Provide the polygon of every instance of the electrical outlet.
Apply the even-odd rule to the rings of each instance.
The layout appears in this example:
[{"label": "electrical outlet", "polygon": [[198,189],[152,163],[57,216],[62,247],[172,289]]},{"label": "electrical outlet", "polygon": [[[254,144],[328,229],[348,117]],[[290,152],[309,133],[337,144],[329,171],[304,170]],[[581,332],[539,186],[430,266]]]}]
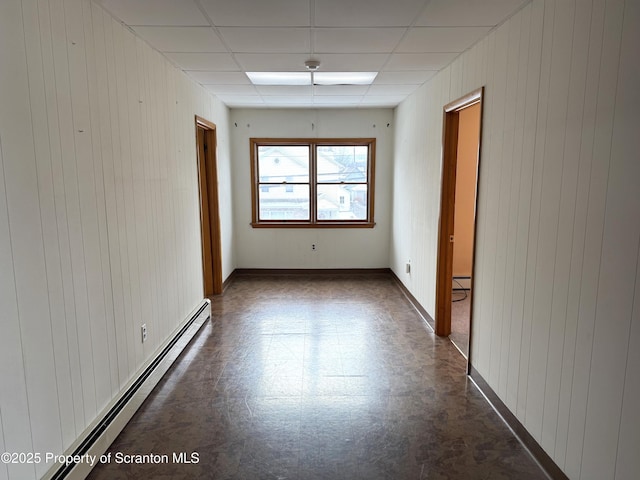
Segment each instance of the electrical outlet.
[{"label": "electrical outlet", "polygon": [[312,250],[315,251],[316,249],[316,244],[312,244]]},{"label": "electrical outlet", "polygon": [[143,324],[141,327],[141,335],[142,343],[144,343],[146,341],[147,337],[147,328],[146,324]]}]

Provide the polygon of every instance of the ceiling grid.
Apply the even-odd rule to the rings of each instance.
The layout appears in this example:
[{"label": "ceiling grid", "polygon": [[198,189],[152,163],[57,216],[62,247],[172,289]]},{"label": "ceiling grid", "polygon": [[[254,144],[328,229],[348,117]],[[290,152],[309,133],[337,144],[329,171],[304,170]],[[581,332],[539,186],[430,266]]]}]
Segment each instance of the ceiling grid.
[{"label": "ceiling grid", "polygon": [[[232,108],[279,107],[322,108],[394,107],[460,54],[525,5],[528,0],[321,0],[94,0],[181,69]],[[318,72],[353,74],[367,72],[377,73],[371,85],[360,85],[357,80],[337,80],[335,85],[254,85],[249,78],[247,72],[299,73],[307,71],[304,63],[309,60],[320,61]]]}]

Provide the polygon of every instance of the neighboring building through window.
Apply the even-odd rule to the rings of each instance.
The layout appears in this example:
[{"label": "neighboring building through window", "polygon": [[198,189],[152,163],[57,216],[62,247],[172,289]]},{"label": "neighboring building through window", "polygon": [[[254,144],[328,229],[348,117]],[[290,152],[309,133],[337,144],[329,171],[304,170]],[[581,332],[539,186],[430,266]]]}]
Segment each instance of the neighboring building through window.
[{"label": "neighboring building through window", "polygon": [[252,226],[260,227],[374,227],[373,214],[375,146],[375,139],[261,139],[251,138],[252,183]]}]

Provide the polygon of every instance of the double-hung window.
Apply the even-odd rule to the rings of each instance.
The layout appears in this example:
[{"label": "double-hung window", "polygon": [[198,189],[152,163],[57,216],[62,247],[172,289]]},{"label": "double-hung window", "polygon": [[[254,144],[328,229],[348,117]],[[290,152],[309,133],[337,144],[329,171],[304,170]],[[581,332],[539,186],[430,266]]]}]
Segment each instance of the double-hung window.
[{"label": "double-hung window", "polygon": [[375,143],[375,138],[341,139],[269,139],[251,138],[252,210],[252,227],[373,227]]}]

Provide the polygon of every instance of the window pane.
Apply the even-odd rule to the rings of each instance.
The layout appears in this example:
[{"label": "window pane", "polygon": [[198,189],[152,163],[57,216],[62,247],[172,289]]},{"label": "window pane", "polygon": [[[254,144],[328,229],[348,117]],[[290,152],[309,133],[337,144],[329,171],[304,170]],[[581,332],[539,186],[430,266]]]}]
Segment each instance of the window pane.
[{"label": "window pane", "polygon": [[308,185],[291,185],[275,184],[267,185],[263,184],[260,189],[259,196],[259,220],[310,220],[309,207],[309,198],[310,194]]},{"label": "window pane", "polygon": [[317,181],[321,183],[353,182],[367,183],[368,150],[368,146],[325,146],[317,146]]},{"label": "window pane", "polygon": [[284,146],[270,145],[270,146],[258,146],[258,171],[260,183],[271,183],[294,182],[309,183],[309,146]]},{"label": "window pane", "polygon": [[367,220],[367,184],[345,184],[343,185],[318,185],[317,206],[317,214],[318,220]]}]

